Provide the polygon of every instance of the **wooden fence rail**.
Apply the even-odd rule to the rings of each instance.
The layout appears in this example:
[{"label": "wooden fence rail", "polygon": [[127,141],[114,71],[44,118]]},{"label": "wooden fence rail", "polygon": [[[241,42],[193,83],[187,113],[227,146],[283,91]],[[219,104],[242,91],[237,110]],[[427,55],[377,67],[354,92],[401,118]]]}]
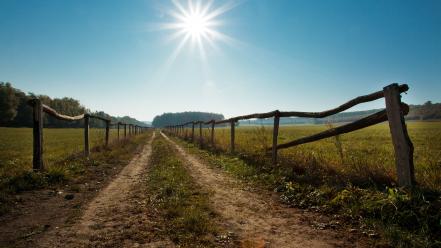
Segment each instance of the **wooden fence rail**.
[{"label": "wooden fence rail", "polygon": [[84,120],[84,155],[89,157],[90,153],[89,125],[91,118],[98,119],[105,122],[105,146],[109,146],[110,126],[117,126],[117,133],[118,141],[120,138],[120,126],[124,124],[124,138],[127,138],[127,125],[129,125],[131,132],[130,134],[140,134],[149,128],[136,125],[119,122],[117,123],[112,123],[110,119],[87,113],[76,116],[69,116],[58,113],[57,111],[43,104],[40,99],[34,98],[27,103],[32,106],[33,110],[33,171],[44,170],[43,155],[43,112],[60,120],[67,121],[77,121]]},{"label": "wooden fence rail", "polygon": [[[395,153],[395,157],[398,183],[401,186],[412,187],[415,183],[413,156],[413,145],[409,137],[405,123],[404,116],[408,114],[409,110],[409,106],[401,102],[401,93],[406,92],[410,89],[407,84],[392,84],[385,87],[381,90],[370,94],[357,97],[335,108],[320,112],[306,112],[294,111],[284,112],[277,110],[265,113],[258,113],[234,117],[224,120],[196,121],[164,127],[168,132],[181,137],[182,132],[178,132],[178,128],[184,128],[191,124],[192,128],[191,141],[194,142],[194,126],[199,123],[200,133],[200,144],[202,144],[202,124],[207,125],[211,125],[211,145],[214,146],[214,133],[215,125],[224,124],[230,124],[230,150],[233,154],[235,150],[235,129],[236,123],[240,120],[274,118],[272,147],[267,150],[271,152],[273,166],[277,165],[278,150],[295,146],[350,132],[371,126],[388,120]],[[278,138],[280,119],[282,117],[295,117],[318,118],[328,117],[346,110],[359,104],[377,100],[385,97],[385,109],[356,121],[309,136],[305,137],[282,144],[278,144]]]}]

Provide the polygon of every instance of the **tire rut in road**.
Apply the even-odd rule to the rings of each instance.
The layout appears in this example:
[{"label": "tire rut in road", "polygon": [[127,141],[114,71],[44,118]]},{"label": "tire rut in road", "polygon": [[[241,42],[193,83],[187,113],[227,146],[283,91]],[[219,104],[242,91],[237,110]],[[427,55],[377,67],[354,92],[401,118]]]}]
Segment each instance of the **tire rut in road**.
[{"label": "tire rut in road", "polygon": [[210,200],[215,210],[227,221],[229,225],[238,237],[243,247],[355,247],[364,246],[357,242],[349,241],[345,233],[339,233],[328,230],[317,230],[301,221],[309,214],[296,209],[287,207],[265,196],[244,190],[240,182],[229,176],[214,170],[200,162],[195,156],[189,154],[179,145],[167,137],[165,134],[161,133],[166,139],[174,145],[183,158],[189,162],[189,170],[196,181],[209,190],[213,192],[212,196]]}]

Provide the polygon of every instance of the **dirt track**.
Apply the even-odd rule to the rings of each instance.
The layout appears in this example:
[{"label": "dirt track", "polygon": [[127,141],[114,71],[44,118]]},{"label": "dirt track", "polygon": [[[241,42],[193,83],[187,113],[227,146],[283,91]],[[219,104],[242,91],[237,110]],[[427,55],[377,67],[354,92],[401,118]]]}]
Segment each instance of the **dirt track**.
[{"label": "dirt track", "polygon": [[[173,144],[182,159],[186,161],[187,167],[194,180],[210,193],[210,202],[212,207],[225,222],[221,224],[232,232],[234,238],[243,247],[362,247],[366,245],[346,233],[333,230],[318,230],[310,225],[308,221],[312,219],[317,219],[317,215],[288,207],[279,203],[270,192],[250,191],[240,182],[220,170],[214,169],[200,161],[194,156],[189,154],[179,145],[161,133],[164,138]],[[124,169],[86,205],[79,218],[75,218],[70,224],[61,224],[62,218],[58,217],[51,223],[59,226],[48,230],[35,237],[32,242],[34,247],[174,247],[174,244],[165,237],[157,235],[155,217],[156,213],[150,209],[146,199],[148,192],[145,186],[145,175],[152,149],[153,134],[149,141]]]},{"label": "dirt track", "polygon": [[353,241],[350,241],[346,234],[341,234],[328,230],[316,230],[309,225],[302,221],[306,218],[308,213],[304,213],[299,210],[284,206],[269,197],[245,190],[238,181],[218,171],[216,171],[205,165],[192,155],[188,154],[183,148],[171,140],[165,135],[161,133],[166,139],[174,145],[179,152],[190,164],[189,169],[195,180],[208,190],[213,192],[211,200],[212,205],[219,214],[227,221],[229,226],[238,236],[243,247],[357,247],[364,246]]},{"label": "dirt track", "polygon": [[150,223],[147,213],[143,213],[146,204],[143,200],[141,187],[139,187],[142,182],[142,175],[148,164],[151,151],[151,145],[155,135],[154,133],[151,139],[143,149],[119,174],[105,189],[101,191],[87,207],[82,216],[74,225],[58,229],[43,236],[37,244],[41,247],[89,247],[93,246],[104,247],[136,247],[141,244],[150,243],[149,245],[142,245],[149,247],[156,247],[164,242],[152,243],[149,236],[153,223]]}]

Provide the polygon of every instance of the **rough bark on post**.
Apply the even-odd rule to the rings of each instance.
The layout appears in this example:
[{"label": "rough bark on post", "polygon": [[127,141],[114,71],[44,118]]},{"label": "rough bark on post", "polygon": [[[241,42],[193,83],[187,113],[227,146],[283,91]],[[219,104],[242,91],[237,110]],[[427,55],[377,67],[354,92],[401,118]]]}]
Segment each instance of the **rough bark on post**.
[{"label": "rough bark on post", "polygon": [[110,126],[110,121],[106,121],[106,125],[105,136],[105,146],[108,146],[109,142],[109,138]]},{"label": "rough bark on post", "polygon": [[235,121],[233,121],[235,120],[231,121],[230,126],[231,124],[231,132],[230,149],[231,153],[234,153],[235,151]]},{"label": "rough bark on post", "polygon": [[194,130],[195,124],[193,121],[192,126],[192,132],[191,141],[194,142]]},{"label": "rough bark on post", "polygon": [[211,145],[213,148],[214,144],[214,135],[215,121],[213,121],[211,127]]},{"label": "rough bark on post", "polygon": [[401,97],[398,84],[392,84],[383,88],[386,106],[386,111],[387,115],[394,148],[397,171],[398,186],[413,187],[415,180],[413,158],[414,147],[409,137],[406,126],[403,113],[401,109]]},{"label": "rough bark on post", "polygon": [[40,99],[32,99],[31,102],[33,106],[33,170],[35,171],[42,170],[44,169],[43,158],[43,107]]},{"label": "rough bark on post", "polygon": [[89,115],[85,115],[84,118],[84,154],[87,158],[90,154],[89,137],[89,123],[90,119]]},{"label": "rough bark on post", "polygon": [[279,129],[280,113],[278,110],[276,110],[274,118],[273,135],[272,155],[272,160],[273,166],[276,166],[277,164],[277,158],[278,156],[277,151],[278,133]]}]

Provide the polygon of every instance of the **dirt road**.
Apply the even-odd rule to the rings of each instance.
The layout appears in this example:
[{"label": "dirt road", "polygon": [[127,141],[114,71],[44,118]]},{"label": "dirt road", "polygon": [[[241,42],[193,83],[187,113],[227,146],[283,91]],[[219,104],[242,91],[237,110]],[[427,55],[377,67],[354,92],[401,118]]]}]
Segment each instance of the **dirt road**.
[{"label": "dirt road", "polygon": [[142,244],[148,247],[156,247],[155,242],[152,242],[150,235],[151,231],[150,229],[153,225],[148,218],[148,213],[144,213],[146,204],[143,199],[142,184],[143,177],[141,176],[148,165],[149,159],[151,152],[151,145],[155,135],[154,133],[149,142],[143,149],[119,174],[115,179],[92,200],[85,210],[82,216],[76,223],[71,226],[60,228],[48,233],[41,238],[37,244],[41,247],[136,247]]},{"label": "dirt road", "polygon": [[216,171],[205,165],[194,156],[189,154],[180,146],[168,138],[165,134],[161,133],[167,140],[173,144],[182,156],[190,164],[189,169],[195,180],[208,190],[213,192],[211,199],[212,206],[223,217],[230,227],[238,236],[243,247],[359,247],[363,245],[350,240],[346,235],[328,230],[317,230],[301,221],[306,218],[308,213],[304,213],[299,210],[286,207],[275,201],[270,197],[265,196],[248,191],[240,187],[241,183],[220,171]]}]

